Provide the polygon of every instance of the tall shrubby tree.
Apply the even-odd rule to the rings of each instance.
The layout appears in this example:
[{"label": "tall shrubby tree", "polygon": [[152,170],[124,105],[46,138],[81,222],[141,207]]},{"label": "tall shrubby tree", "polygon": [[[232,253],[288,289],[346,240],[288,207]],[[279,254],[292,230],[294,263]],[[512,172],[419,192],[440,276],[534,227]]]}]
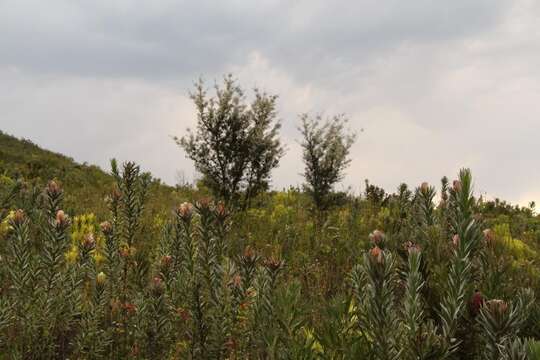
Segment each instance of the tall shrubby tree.
[{"label": "tall shrubby tree", "polygon": [[277,165],[284,153],[284,149],[278,137],[281,122],[276,120],[276,104],[277,96],[254,90],[254,99],[248,104],[243,91],[232,76],[224,76],[223,85],[215,85],[215,96],[209,97],[201,79],[195,84],[195,91],[190,95],[197,108],[197,124],[194,130],[188,128],[189,134],[181,138],[174,138],[177,143],[195,163],[195,167],[203,176],[204,182],[212,191],[216,197],[231,205],[245,207],[249,204],[250,200],[269,185],[271,172]]},{"label": "tall shrubby tree", "polygon": [[305,166],[304,176],[305,178],[305,189],[312,198],[318,211],[325,211],[331,204],[331,193],[336,183],[340,181],[343,177],[345,168],[349,165],[350,161],[349,154],[350,149],[356,138],[356,134],[347,131],[345,127],[347,120],[344,116],[339,115],[325,121],[319,115],[313,118],[306,114],[302,114],[301,119],[300,131],[303,137],[301,144],[303,151],[303,159]]}]

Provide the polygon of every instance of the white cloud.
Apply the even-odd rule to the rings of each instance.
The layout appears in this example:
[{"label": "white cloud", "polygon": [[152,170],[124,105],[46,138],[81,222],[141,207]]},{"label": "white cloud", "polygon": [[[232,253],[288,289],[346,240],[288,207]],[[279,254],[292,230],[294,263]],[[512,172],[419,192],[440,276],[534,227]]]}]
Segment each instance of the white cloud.
[{"label": "white cloud", "polygon": [[183,94],[165,87],[135,80],[103,79],[91,79],[83,77],[41,76],[31,76],[14,70],[0,72],[5,87],[0,87],[0,108],[4,110],[0,124],[3,131],[27,138],[48,149],[66,154],[81,162],[85,161],[99,165],[108,171],[110,158],[116,157],[120,160],[136,160],[147,170],[169,182],[173,182],[178,169],[183,168],[188,178],[193,175],[193,165],[185,159],[171,137],[194,125],[194,110],[189,99]]}]

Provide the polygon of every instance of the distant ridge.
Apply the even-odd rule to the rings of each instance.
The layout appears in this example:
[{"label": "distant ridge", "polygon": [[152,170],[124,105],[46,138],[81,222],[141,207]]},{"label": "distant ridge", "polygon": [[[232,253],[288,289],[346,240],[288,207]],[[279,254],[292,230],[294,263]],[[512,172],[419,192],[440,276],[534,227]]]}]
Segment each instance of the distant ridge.
[{"label": "distant ridge", "polygon": [[[114,182],[113,177],[98,166],[78,163],[68,156],[41,148],[30,140],[17,138],[0,131],[0,176],[7,180],[6,178],[13,180],[21,179],[34,186],[44,186],[51,179],[58,181],[65,190],[65,202],[66,210],[78,213],[92,212],[98,215],[104,215],[108,212],[104,198],[111,191]],[[170,196],[176,192],[174,188],[163,184],[159,180],[155,180],[152,185],[153,199],[149,205],[154,210],[160,210],[172,205],[171,201],[176,197]]]}]

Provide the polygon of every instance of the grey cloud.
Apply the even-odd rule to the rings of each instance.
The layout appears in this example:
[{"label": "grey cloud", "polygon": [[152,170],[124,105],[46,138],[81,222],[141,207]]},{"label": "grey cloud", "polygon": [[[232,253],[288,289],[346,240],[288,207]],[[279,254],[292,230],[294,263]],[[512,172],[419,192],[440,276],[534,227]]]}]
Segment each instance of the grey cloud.
[{"label": "grey cloud", "polygon": [[353,161],[343,185],[359,190],[366,177],[392,191],[402,180],[413,185],[426,180],[436,184],[442,175],[453,176],[461,166],[473,167],[478,191],[516,201],[540,200],[540,173],[534,165],[540,122],[537,118],[540,72],[534,67],[540,58],[540,36],[538,30],[540,6],[529,1],[455,1],[447,2],[386,0],[343,1],[183,1],[134,2],[126,1],[59,1],[52,3],[8,0],[0,3],[0,129],[32,139],[44,146],[105,167],[110,156],[134,160],[172,184],[179,169],[189,178],[194,168],[168,136],[179,135],[194,122],[193,108],[186,96],[192,80],[202,74],[210,81],[231,70],[245,87],[258,86],[278,95],[283,128],[282,136],[290,149],[273,179],[276,187],[301,183],[300,149],[297,143],[296,119],[299,112],[348,113],[352,130],[364,129],[353,149]]},{"label": "grey cloud", "polygon": [[505,9],[503,1],[455,1],[442,4],[430,1],[403,2],[394,0],[383,3],[374,1],[305,1],[297,2],[275,1],[250,2],[180,1],[144,2],[74,1],[59,1],[44,6],[42,2],[24,2],[9,0],[0,5],[0,30],[4,35],[0,41],[0,58],[2,63],[36,71],[91,76],[117,76],[168,79],[174,78],[189,79],[202,73],[218,73],[228,65],[240,62],[253,50],[260,51],[277,66],[292,70],[300,79],[313,81],[330,76],[324,69],[332,70],[332,64],[338,59],[337,66],[359,64],[379,53],[403,43],[443,41],[462,37],[493,27]]}]

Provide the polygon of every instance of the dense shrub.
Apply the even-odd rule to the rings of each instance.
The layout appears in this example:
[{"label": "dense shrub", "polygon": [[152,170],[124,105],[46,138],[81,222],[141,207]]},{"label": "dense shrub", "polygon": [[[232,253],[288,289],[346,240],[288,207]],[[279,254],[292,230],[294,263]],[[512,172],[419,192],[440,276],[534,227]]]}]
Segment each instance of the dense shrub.
[{"label": "dense shrub", "polygon": [[[540,308],[533,294],[539,291],[538,220],[533,214],[506,210],[503,215],[473,196],[471,173],[464,169],[450,187],[443,179],[440,204],[435,204],[436,189],[426,183],[413,190],[402,184],[396,193],[365,198],[350,196],[330,213],[320,228],[315,227],[309,196],[295,188],[282,192],[261,194],[254,209],[231,214],[222,203],[200,197],[198,201],[181,203],[167,216],[153,212],[147,205],[153,196],[150,178],[131,162],[119,169],[113,161],[112,190],[106,200],[108,215],[104,219],[89,213],[69,214],[63,210],[64,192],[55,180],[40,191],[5,179],[0,187],[0,354],[6,359],[116,359],[121,358],[164,359],[515,359],[538,358]],[[515,216],[523,216],[523,227],[513,230],[510,219]],[[318,239],[317,247],[311,247],[314,236]]]},{"label": "dense shrub", "polygon": [[202,81],[198,82],[191,97],[196,107],[197,123],[195,129],[188,129],[188,135],[181,138],[174,138],[178,145],[182,147],[188,157],[193,160],[196,168],[203,176],[202,181],[213,193],[218,198],[230,206],[246,208],[257,194],[268,189],[271,171],[276,168],[285,151],[278,136],[281,125],[277,120],[276,103],[277,97],[255,89],[253,101],[248,105],[243,91],[229,74],[224,77],[222,86],[215,85],[215,97],[209,97]]},{"label": "dense shrub", "polygon": [[345,168],[350,164],[349,152],[351,147],[355,140],[355,134],[348,131],[345,127],[347,120],[344,116],[336,116],[329,120],[325,121],[319,116],[313,118],[304,113],[301,117],[300,129],[302,136],[302,140],[301,144],[303,153],[303,159],[305,167],[304,172],[305,183],[304,187],[306,191],[311,197],[317,210],[321,212],[327,209],[333,204],[332,198],[334,187],[343,177]]}]

